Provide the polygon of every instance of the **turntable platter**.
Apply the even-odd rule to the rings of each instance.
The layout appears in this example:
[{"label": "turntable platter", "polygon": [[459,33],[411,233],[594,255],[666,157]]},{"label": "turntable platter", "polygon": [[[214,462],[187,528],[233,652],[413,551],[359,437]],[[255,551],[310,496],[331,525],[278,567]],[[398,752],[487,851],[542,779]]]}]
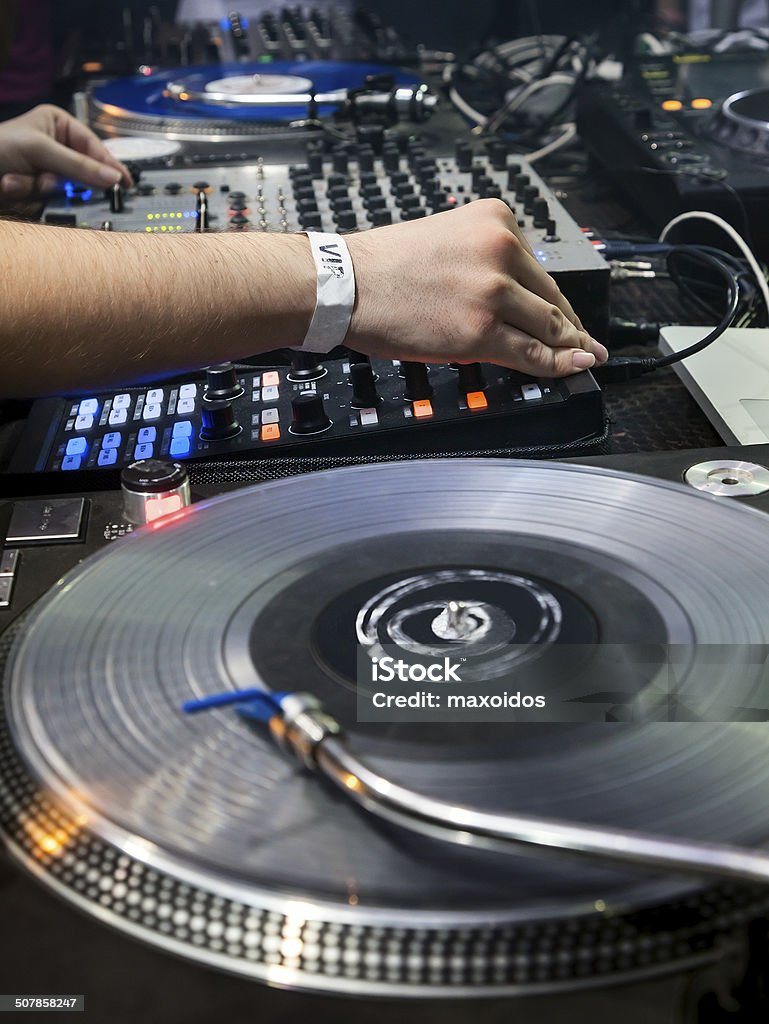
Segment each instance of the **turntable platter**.
[{"label": "turntable platter", "polygon": [[[481,572],[486,606],[503,607],[527,637],[529,602],[558,609],[559,635],[572,643],[763,644],[769,630],[769,582],[754,554],[766,549],[768,524],[761,514],[657,481],[568,465],[460,460],[358,467],[265,484],[195,506],[180,518],[140,531],[75,570],[36,606],[19,632],[4,674],[8,729],[0,769],[14,783],[0,800],[0,821],[18,855],[62,893],[120,927],[196,959],[279,983],[348,991],[429,995],[442,988],[485,994],[579,983],[705,957],[717,933],[768,903],[760,889],[736,890],[560,859],[502,856],[447,847],[378,824],[281,756],[267,739],[226,709],[186,718],[179,709],[188,698],[252,686],[307,690],[322,698],[375,768],[412,789],[475,807],[551,816],[693,838],[758,845],[769,839],[765,799],[769,778],[769,735],[765,725],[705,722],[613,723],[357,723],[354,678],[343,651],[354,648],[362,608],[381,628],[440,583],[454,588]],[[421,581],[415,588],[390,599],[396,581]]]}]

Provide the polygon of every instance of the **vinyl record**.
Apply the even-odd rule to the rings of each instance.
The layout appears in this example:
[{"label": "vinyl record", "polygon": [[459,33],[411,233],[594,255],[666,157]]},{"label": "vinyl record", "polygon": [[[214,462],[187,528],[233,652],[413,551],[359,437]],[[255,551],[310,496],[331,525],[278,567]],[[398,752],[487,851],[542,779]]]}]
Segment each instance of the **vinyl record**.
[{"label": "vinyl record", "polygon": [[[8,785],[0,800],[0,823],[18,857],[62,895],[124,930],[192,959],[276,983],[332,991],[398,995],[496,994],[598,983],[708,960],[724,936],[769,905],[766,890],[709,884],[546,855],[510,857],[448,846],[378,823],[279,753],[269,739],[225,708],[191,718],[179,710],[190,697],[260,684],[272,690],[303,689],[322,698],[377,770],[415,790],[480,809],[543,815],[698,839],[759,845],[768,840],[769,730],[764,723],[669,721],[641,725],[587,722],[358,723],[349,654],[363,628],[397,639],[411,614],[470,592],[496,622],[515,622],[520,642],[539,644],[544,653],[562,642],[759,645],[769,636],[769,580],[756,554],[766,550],[769,526],[763,515],[678,486],[594,468],[487,460],[458,460],[359,467],[264,484],[195,506],[179,518],[139,531],[74,570],[42,600],[20,628],[4,677],[8,732],[3,728],[0,769]],[[727,670],[713,696],[737,699]]]},{"label": "vinyl record", "polygon": [[[308,117],[308,95],[333,93],[338,90],[361,88],[368,76],[389,75],[397,85],[418,85],[420,80],[412,74],[386,65],[339,62],[291,62],[217,64],[193,68],[167,69],[150,75],[119,79],[96,87],[91,96],[91,105],[97,120],[105,118],[118,126],[123,122],[142,127],[148,132],[201,131],[211,123],[212,130],[222,132],[231,121],[242,134],[266,125],[286,123]],[[339,107],[338,102],[318,105],[318,117],[331,117]],[[281,102],[272,104],[262,101],[268,95],[281,96]],[[282,102],[293,93],[301,98],[294,105]]]}]

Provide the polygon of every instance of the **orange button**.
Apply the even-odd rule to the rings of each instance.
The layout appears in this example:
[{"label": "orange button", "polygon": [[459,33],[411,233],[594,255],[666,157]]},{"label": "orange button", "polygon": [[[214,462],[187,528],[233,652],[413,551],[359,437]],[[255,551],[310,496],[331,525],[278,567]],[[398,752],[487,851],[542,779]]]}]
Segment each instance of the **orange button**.
[{"label": "orange button", "polygon": [[664,100],[662,104],[662,109],[666,111],[675,112],[683,109],[683,105],[682,101],[675,99]]},{"label": "orange button", "polygon": [[262,386],[264,387],[280,385],[279,384],[280,379],[278,371],[270,371],[262,374]]},{"label": "orange button", "polygon": [[700,97],[701,98],[696,98],[691,101],[691,106],[693,109],[700,110],[710,109],[713,105],[712,101],[708,98]]},{"label": "orange button", "polygon": [[429,400],[419,400],[413,402],[413,410],[415,418],[423,418],[433,416],[433,411],[431,403]]},{"label": "orange button", "polygon": [[488,407],[488,403],[485,394],[480,391],[472,392],[466,394],[467,407],[470,409],[484,409]]},{"label": "orange button", "polygon": [[270,441],[280,439],[280,428],[278,424],[268,424],[261,427],[260,437],[262,441]]}]

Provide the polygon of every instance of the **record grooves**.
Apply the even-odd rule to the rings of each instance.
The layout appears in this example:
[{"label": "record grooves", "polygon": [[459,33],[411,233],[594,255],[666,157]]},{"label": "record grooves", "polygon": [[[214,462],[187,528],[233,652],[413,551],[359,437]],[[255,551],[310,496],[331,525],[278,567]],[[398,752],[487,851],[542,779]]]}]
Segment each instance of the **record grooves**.
[{"label": "record grooves", "polygon": [[492,630],[515,622],[523,637],[540,636],[543,658],[558,636],[631,642],[652,636],[676,643],[757,644],[766,636],[769,584],[750,553],[766,546],[765,517],[668,484],[593,468],[487,460],[362,466],[269,483],[204,503],[177,521],[127,537],[69,574],[2,643],[14,646],[3,674],[6,714],[0,722],[0,773],[9,782],[0,799],[0,824],[21,860],[59,893],[122,929],[189,958],[280,984],[349,993],[424,996],[455,994],[491,995],[579,986],[666,971],[717,957],[741,925],[769,909],[767,891],[622,870],[579,860],[470,852],[380,825],[280,755],[270,742],[226,709],[190,719],[178,712],[184,698],[260,682],[271,689],[308,689],[329,704],[375,767],[414,789],[476,807],[565,817],[700,839],[760,845],[769,837],[762,813],[769,772],[769,733],[764,723],[662,722],[643,725],[571,723],[357,726],[350,668],[337,660],[328,633],[354,637],[356,628],[423,635],[434,609],[458,588],[480,600]]}]

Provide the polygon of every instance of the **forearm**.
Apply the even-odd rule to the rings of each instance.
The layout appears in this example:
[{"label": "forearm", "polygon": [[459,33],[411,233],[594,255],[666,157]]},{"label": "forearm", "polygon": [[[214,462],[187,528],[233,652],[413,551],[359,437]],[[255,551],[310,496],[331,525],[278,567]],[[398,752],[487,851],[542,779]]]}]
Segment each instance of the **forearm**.
[{"label": "forearm", "polygon": [[0,281],[0,396],[32,396],[45,393],[65,393],[99,386],[139,382],[225,360],[302,342],[315,303],[315,269],[306,238],[301,235],[222,234],[170,236],[90,232],[0,221],[1,276]]}]

